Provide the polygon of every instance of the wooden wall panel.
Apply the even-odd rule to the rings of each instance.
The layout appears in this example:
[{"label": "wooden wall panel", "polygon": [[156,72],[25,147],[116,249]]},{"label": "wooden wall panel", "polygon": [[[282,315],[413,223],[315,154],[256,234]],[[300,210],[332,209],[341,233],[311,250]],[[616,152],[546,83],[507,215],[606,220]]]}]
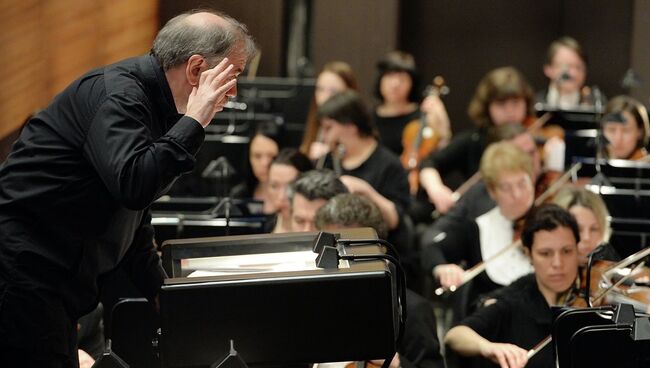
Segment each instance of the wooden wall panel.
[{"label": "wooden wall panel", "polygon": [[4,137],[17,128],[29,113],[44,106],[59,92],[75,78],[92,68],[147,52],[158,28],[158,0],[96,0],[92,1],[78,0],[0,0],[0,88],[0,138]]}]

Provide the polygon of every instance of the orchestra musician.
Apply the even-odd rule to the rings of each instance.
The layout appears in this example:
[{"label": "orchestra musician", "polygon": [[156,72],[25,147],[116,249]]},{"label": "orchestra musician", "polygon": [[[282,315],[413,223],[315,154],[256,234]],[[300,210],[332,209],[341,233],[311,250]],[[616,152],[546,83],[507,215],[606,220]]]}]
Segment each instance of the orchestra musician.
[{"label": "orchestra musician", "polygon": [[543,103],[547,109],[574,110],[580,107],[593,106],[596,98],[590,89],[584,88],[587,74],[587,55],[578,41],[571,37],[565,36],[552,42],[549,46],[546,59],[543,68],[544,75],[549,79],[549,86],[536,94],[536,103]]},{"label": "orchestra musician", "polygon": [[27,123],[7,160],[0,169],[0,354],[3,366],[78,367],[76,340],[78,318],[95,308],[105,275],[119,267],[123,268],[146,297],[156,305],[158,291],[165,275],[155,251],[149,206],[167,191],[177,177],[193,168],[196,154],[206,135],[204,130],[229,99],[237,94],[236,80],[255,51],[255,45],[245,26],[227,15],[210,11],[187,12],[171,19],[159,32],[154,41],[151,53],[93,70],[73,82],[46,107]]},{"label": "orchestra musician", "polygon": [[271,164],[269,171],[269,185],[268,196],[264,203],[264,213],[274,216],[266,224],[267,230],[273,233],[284,233],[292,231],[291,222],[291,214],[290,203],[288,199],[288,190],[291,184],[298,178],[301,173],[311,170],[313,166],[310,160],[303,154],[294,148],[284,148],[278,155]]},{"label": "orchestra musician", "polygon": [[415,61],[411,54],[400,51],[392,51],[387,54],[377,64],[378,75],[376,81],[374,95],[381,102],[375,107],[372,117],[378,130],[380,142],[393,153],[399,156],[403,150],[401,138],[404,127],[411,121],[418,119],[420,115],[418,104],[421,96],[420,78],[417,71]]},{"label": "orchestra musician", "polygon": [[303,137],[300,147],[300,151],[314,161],[318,160],[329,152],[330,148],[322,142],[322,137],[319,137],[320,133],[320,125],[317,116],[317,110],[328,98],[337,93],[349,89],[354,90],[358,90],[358,86],[356,78],[350,65],[342,61],[332,61],[324,65],[317,77],[314,94],[308,114]]},{"label": "orchestra musician", "polygon": [[443,183],[442,177],[457,169],[466,180],[478,170],[480,160],[487,143],[487,135],[490,127],[506,124],[523,124],[533,116],[533,91],[519,71],[512,67],[502,67],[491,71],[484,76],[477,87],[473,98],[469,105],[468,112],[476,127],[471,130],[456,135],[451,141],[447,147],[431,154],[422,162],[420,174],[420,184],[425,190],[429,199],[440,213],[444,214],[455,204],[455,199],[451,189]]},{"label": "orchestra musician", "polygon": [[[589,254],[599,245],[609,240],[611,230],[608,210],[603,200],[599,195],[584,188],[571,187],[567,187],[560,190],[554,197],[553,202],[568,210],[576,219],[580,235],[580,240],[578,244],[578,259],[581,267],[586,267]],[[610,256],[617,260],[618,256],[610,245],[609,248]]]},{"label": "orchestra musician", "polygon": [[348,189],[336,176],[334,172],[326,169],[320,170],[312,170],[302,174],[291,186],[289,192],[289,196],[291,219],[291,227],[293,232],[308,231],[316,231],[315,219],[317,211],[329,201],[333,197],[339,194],[348,193]]},{"label": "orchestra musician", "polygon": [[[407,288],[406,296],[407,318],[405,322],[405,329],[403,338],[397,353],[390,364],[390,368],[443,368],[444,364],[437,335],[437,323],[431,303],[426,299]],[[386,239],[386,226],[378,208],[365,197],[352,193],[343,193],[333,197],[323,206],[318,209],[315,219],[316,226],[319,230],[333,232],[343,229],[359,227],[370,227],[376,230],[379,238]],[[372,361],[373,365],[366,366],[379,367],[384,361]],[[331,365],[318,365],[318,368],[331,367]]]},{"label": "orchestra musician", "polygon": [[230,192],[230,196],[234,198],[240,198],[253,199],[261,201],[265,201],[268,193],[269,175],[269,171],[271,163],[278,154],[281,147],[281,135],[280,128],[275,122],[262,122],[256,128],[249,142],[248,156],[244,163],[244,177],[241,183],[234,186]]},{"label": "orchestra musician", "polygon": [[[505,124],[491,128],[488,137],[488,142],[492,143],[502,141],[510,141],[519,147],[531,157],[533,164],[533,173],[535,178],[535,190],[536,196],[542,192],[538,191],[544,186],[540,184],[548,180],[542,168],[541,156],[533,137],[525,127],[519,124]],[[473,220],[493,208],[496,204],[493,199],[489,196],[485,181],[482,180],[473,185],[461,196],[456,204],[452,207],[448,213],[449,216],[461,217]],[[426,234],[424,236],[425,239],[432,238]]]},{"label": "orchestra musician", "polygon": [[[423,247],[421,260],[424,272],[433,275],[443,288],[462,285],[464,269],[459,264],[464,261],[468,268],[476,265],[488,259],[518,239],[516,225],[518,220],[522,219],[533,205],[534,197],[533,181],[534,177],[532,158],[520,148],[511,142],[500,142],[489,145],[481,160],[480,170],[490,196],[497,205],[474,220],[455,216],[444,216],[433,225],[434,230]],[[486,271],[477,276],[470,285],[467,302],[455,310],[457,317],[462,316],[467,308],[474,305],[479,295],[509,284],[521,276],[531,272],[530,263],[520,249],[513,247],[505,253],[487,264]]]},{"label": "orchestra musician", "polygon": [[367,113],[359,95],[352,91],[344,91],[333,96],[324,103],[319,109],[319,116],[325,142],[330,145],[338,145],[342,148],[343,156],[336,158],[329,154],[327,167],[334,168],[334,159],[339,159],[341,168],[341,180],[351,192],[361,194],[365,196],[378,206],[389,229],[394,230],[398,228],[401,216],[408,207],[410,200],[406,175],[397,156],[382,145],[377,139],[376,128]]},{"label": "orchestra musician", "polygon": [[648,121],[648,114],[646,108],[638,101],[628,96],[621,95],[613,98],[607,103],[602,121],[603,136],[606,140],[604,148],[604,157],[609,159],[640,160],[647,156],[646,146],[648,142],[650,127]]},{"label": "orchestra musician", "polygon": [[555,358],[550,347],[543,348],[528,362],[527,352],[550,334],[553,319],[552,306],[564,305],[566,298],[574,289],[578,272],[578,244],[580,237],[576,221],[568,211],[554,204],[546,204],[533,210],[526,219],[522,233],[522,240],[535,273],[523,277],[498,292],[494,302],[477,310],[471,315],[462,320],[459,325],[449,330],[445,337],[445,343],[450,349],[463,356],[475,356],[485,358],[480,361],[481,366],[497,366],[503,368],[536,367],[543,368],[555,366]]}]

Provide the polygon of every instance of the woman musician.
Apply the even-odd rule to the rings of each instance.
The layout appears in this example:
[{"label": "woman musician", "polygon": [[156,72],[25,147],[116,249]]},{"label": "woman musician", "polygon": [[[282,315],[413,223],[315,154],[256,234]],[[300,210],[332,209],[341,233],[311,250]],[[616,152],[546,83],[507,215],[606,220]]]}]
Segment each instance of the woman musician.
[{"label": "woman musician", "polygon": [[[529,155],[512,142],[499,142],[489,146],[482,157],[480,170],[490,196],[496,203],[495,207],[473,220],[454,216],[444,216],[435,223],[428,242],[424,244],[421,260],[425,274],[432,274],[444,289],[462,284],[464,270],[458,265],[464,261],[467,267],[471,267],[489,258],[514,242],[518,237],[515,227],[517,221],[525,216],[533,204],[534,198],[534,181],[533,160]],[[529,262],[519,248],[513,248],[488,265],[485,272],[476,277],[469,290],[467,303],[456,310],[462,316],[464,310],[475,303],[479,295],[503,286],[532,271]]]},{"label": "woman musician", "polygon": [[358,85],[354,74],[349,64],[341,61],[333,61],[326,64],[317,76],[314,97],[312,101],[305,126],[305,130],[300,148],[300,152],[306,155],[313,161],[317,161],[329,152],[330,147],[323,143],[321,129],[317,117],[317,109],[330,97],[335,94],[347,90],[358,90]]},{"label": "woman musician", "polygon": [[612,98],[607,105],[602,122],[603,135],[606,140],[604,147],[604,157],[611,159],[636,160],[644,159],[647,155],[646,146],[648,142],[650,126],[649,127],[647,110],[643,104],[632,98],[627,96],[622,95]]},{"label": "woman musician", "polygon": [[528,362],[527,352],[550,334],[553,317],[551,306],[565,305],[565,300],[574,288],[578,274],[578,244],[580,237],[576,220],[568,211],[554,204],[547,204],[533,210],[527,218],[522,230],[522,242],[530,259],[534,272],[519,279],[499,292],[499,298],[493,303],[477,311],[461,321],[459,325],[449,330],[445,337],[445,342],[450,349],[463,356],[472,356],[481,357],[480,366],[496,366],[504,368],[527,367],[555,367],[555,361],[551,348],[543,349]]},{"label": "woman musician", "polygon": [[523,124],[532,118],[534,112],[533,107],[533,91],[521,73],[513,67],[503,67],[491,71],[483,77],[476,89],[474,96],[468,108],[469,115],[476,125],[474,129],[456,135],[444,149],[432,153],[422,162],[420,174],[420,183],[431,201],[439,212],[444,214],[452,207],[456,200],[451,189],[443,183],[442,177],[455,170],[459,170],[466,180],[477,171],[481,156],[487,145],[487,135],[490,127],[511,123],[516,124]]}]

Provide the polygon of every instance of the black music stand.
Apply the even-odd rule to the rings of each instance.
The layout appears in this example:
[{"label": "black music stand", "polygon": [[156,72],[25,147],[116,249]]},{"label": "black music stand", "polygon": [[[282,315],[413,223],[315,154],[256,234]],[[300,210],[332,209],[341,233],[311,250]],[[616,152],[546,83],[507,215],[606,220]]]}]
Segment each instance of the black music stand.
[{"label": "black music stand", "polygon": [[558,363],[560,368],[569,367],[579,368],[586,367],[617,367],[636,368],[647,367],[650,360],[650,322],[646,314],[635,314],[633,307],[626,304],[622,304],[615,307],[588,308],[568,311],[559,316],[553,326],[553,338],[555,342]]},{"label": "black music stand", "polygon": [[110,341],[112,342],[112,351],[127,363],[129,367],[136,368],[147,368],[161,366],[156,349],[154,347],[157,343],[160,324],[157,313],[147,299],[141,298],[130,298],[121,300],[112,308]]},{"label": "black music stand", "polygon": [[[383,261],[350,261],[338,269],[303,268],[289,269],[267,269],[274,263],[273,258],[288,259],[301,252],[315,259],[311,244],[318,233],[296,233],[292,234],[272,234],[170,241],[163,244],[163,261],[171,278],[166,280],[160,294],[161,328],[161,359],[164,367],[209,366],[229,352],[229,341],[233,341],[249,366],[280,365],[336,361],[384,359],[394,354],[399,320],[395,269]],[[227,261],[209,269],[214,273],[195,278],[184,277],[195,262],[214,261]],[[376,233],[371,229],[354,229],[344,231],[344,238],[360,239],[376,238]],[[381,248],[372,244],[365,247],[354,247],[354,254],[378,254]],[[237,268],[227,264],[230,259],[242,259],[241,267]],[[260,257],[263,263],[256,263],[255,257]]]}]

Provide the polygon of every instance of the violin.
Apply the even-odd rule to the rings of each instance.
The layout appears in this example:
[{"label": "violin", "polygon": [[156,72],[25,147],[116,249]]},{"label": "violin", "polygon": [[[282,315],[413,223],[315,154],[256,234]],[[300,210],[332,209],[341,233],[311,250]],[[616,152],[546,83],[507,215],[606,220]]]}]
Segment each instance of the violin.
[{"label": "violin", "polygon": [[[401,162],[403,166],[408,172],[408,178],[411,195],[415,195],[419,187],[419,172],[418,168],[422,160],[431,152],[437,148],[441,138],[441,133],[428,123],[426,113],[421,111],[419,119],[409,122],[404,128],[402,134],[402,143],[403,151],[400,157]],[[440,76],[436,76],[433,80],[433,84],[426,89],[425,98],[429,96],[443,96],[449,94],[449,89],[445,84],[444,78]]]},{"label": "violin", "polygon": [[[579,308],[598,306],[605,304],[618,303],[625,303],[633,305],[636,310],[647,310],[650,305],[650,287],[639,287],[625,281],[637,279],[650,276],[650,270],[644,266],[643,259],[650,255],[650,246],[632,255],[617,263],[609,261],[596,261],[589,270],[585,269],[580,278],[580,291],[584,291],[583,296],[570,298],[567,306]],[[552,341],[552,336],[549,335],[528,352],[528,360]],[[635,262],[640,262],[630,268]],[[618,274],[618,279],[614,280]]]},{"label": "violin", "polygon": [[[478,263],[464,272],[462,282],[460,285],[452,286],[448,288],[440,287],[435,290],[434,293],[439,296],[448,291],[452,292],[456,291],[459,287],[468,282],[486,270],[488,264],[497,259],[511,250],[522,246],[521,239],[516,239],[511,244],[505,247],[484,261]],[[561,176],[543,193],[535,199],[533,206],[538,206],[544,203],[568,181],[581,167],[581,163],[577,163]],[[523,228],[523,221],[518,225]]]},{"label": "violin", "polygon": [[590,273],[584,276],[581,285],[581,289],[585,290],[585,298],[588,302],[589,306],[597,306],[609,303],[625,303],[633,305],[636,310],[647,312],[650,305],[650,287],[637,284],[636,280],[647,279],[650,274],[650,270],[641,262],[633,266],[632,265],[642,260],[650,254],[650,246],[632,255],[617,263],[611,261],[601,260],[595,261],[590,269],[584,271]]}]

